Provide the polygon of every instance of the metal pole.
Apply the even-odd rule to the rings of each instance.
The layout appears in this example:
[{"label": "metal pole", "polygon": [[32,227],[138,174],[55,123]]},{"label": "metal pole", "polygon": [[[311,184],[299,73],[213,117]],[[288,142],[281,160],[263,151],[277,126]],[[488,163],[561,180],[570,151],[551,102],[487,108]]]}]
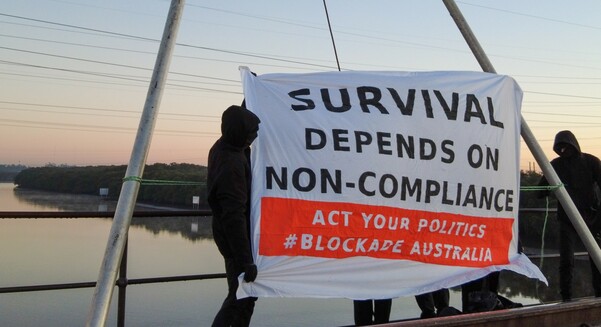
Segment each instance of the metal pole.
[{"label": "metal pole", "polygon": [[117,276],[117,272],[127,238],[127,233],[130,225],[139,188],[139,180],[142,176],[156,120],[164,86],[166,81],[169,66],[184,6],[185,0],[172,0],[166,22],[162,39],[155,64],[154,70],[130,159],[116,209],[97,283],[87,317],[86,326],[92,326],[97,327],[105,325]]},{"label": "metal pole", "polygon": [[[554,192],[569,218],[571,222],[581,239],[597,268],[601,270],[601,250],[574,204],[568,193],[564,187],[559,187]],[[480,65],[484,72],[496,73],[496,72],[489,60],[456,4],[453,0],[442,0]],[[521,135],[542,170],[550,185],[561,185],[562,183],[531,131],[524,118],[521,116]]]},{"label": "metal pole", "polygon": [[126,311],[125,313],[126,305],[126,294],[128,282],[127,277],[127,268],[128,246],[128,241],[126,240],[125,246],[121,261],[119,270],[119,274],[117,283],[118,287],[118,303],[117,326],[120,327],[125,327],[125,321]]}]

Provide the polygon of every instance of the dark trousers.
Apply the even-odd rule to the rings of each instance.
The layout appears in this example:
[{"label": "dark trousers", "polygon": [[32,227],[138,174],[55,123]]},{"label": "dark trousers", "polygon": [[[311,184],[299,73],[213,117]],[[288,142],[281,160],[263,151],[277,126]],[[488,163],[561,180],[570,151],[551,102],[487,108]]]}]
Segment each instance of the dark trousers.
[{"label": "dark trousers", "polygon": [[472,292],[476,292],[489,291],[495,294],[498,294],[498,286],[499,282],[500,272],[493,272],[484,277],[467,283],[462,285],[462,311],[466,313],[470,311],[468,307],[469,303],[469,294]]},{"label": "dark trousers", "polygon": [[434,317],[443,309],[449,307],[449,302],[450,294],[448,289],[441,289],[436,291],[428,293],[421,294],[415,296],[417,304],[421,310],[420,318],[430,318]]},{"label": "dark trousers", "polygon": [[[573,281],[574,259],[575,246],[579,239],[578,235],[570,221],[560,220],[560,263],[559,268],[560,290],[561,297],[563,301],[568,301],[572,299],[572,285]],[[592,284],[594,291],[595,297],[601,297],[601,275],[590,256],[589,257],[592,279]]]},{"label": "dark trousers", "polygon": [[353,300],[354,313],[355,326],[364,326],[378,324],[388,323],[390,316],[392,300],[390,299],[384,299],[380,300]]},{"label": "dark trousers", "polygon": [[249,297],[241,299],[236,299],[236,292],[239,285],[237,277],[243,272],[243,268],[232,259],[225,259],[225,266],[228,288],[228,293],[219,311],[214,319],[212,326],[215,327],[234,327],[249,326],[254,309],[256,297]]}]

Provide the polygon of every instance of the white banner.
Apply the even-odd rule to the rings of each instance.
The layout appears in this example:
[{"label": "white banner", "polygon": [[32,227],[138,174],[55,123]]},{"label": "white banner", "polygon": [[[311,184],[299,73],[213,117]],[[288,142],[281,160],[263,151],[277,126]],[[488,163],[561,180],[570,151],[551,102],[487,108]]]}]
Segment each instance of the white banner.
[{"label": "white banner", "polygon": [[517,253],[519,194],[519,140],[522,91],[511,77],[477,72],[337,72],[302,74],[270,74],[255,76],[246,68],[241,68],[246,104],[261,120],[258,136],[252,147],[251,234],[255,259],[259,273],[255,283],[241,283],[238,296],[319,297],[338,297],[356,299],[375,299],[414,295],[461,284],[504,268],[546,282],[541,272],[526,256]]}]

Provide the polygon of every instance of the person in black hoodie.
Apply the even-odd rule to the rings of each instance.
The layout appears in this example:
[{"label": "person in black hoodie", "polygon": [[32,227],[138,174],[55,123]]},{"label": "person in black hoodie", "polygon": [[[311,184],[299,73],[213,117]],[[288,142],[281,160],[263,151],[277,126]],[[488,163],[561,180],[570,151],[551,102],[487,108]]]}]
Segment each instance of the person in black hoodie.
[{"label": "person in black hoodie", "polygon": [[250,158],[250,145],[257,136],[260,120],[255,114],[246,109],[243,102],[243,106],[231,106],[224,111],[222,115],[221,130],[222,136],[212,147],[209,153],[207,183],[208,199],[213,215],[212,227],[214,240],[225,261],[225,266],[228,288],[228,294],[214,320],[212,326],[216,327],[225,326],[249,326],[257,298],[251,297],[236,299],[236,291],[238,287],[238,276],[244,272],[244,282],[253,282],[257,275],[257,268],[252,257],[250,238],[250,193],[251,181]]},{"label": "person in black hoodie", "polygon": [[[595,188],[601,184],[601,163],[598,158],[590,154],[582,152],[576,138],[572,132],[567,130],[558,132],[554,141],[553,149],[560,157],[551,160],[551,164],[569,195],[594,236],[598,240],[599,229],[597,225],[600,218],[597,212],[599,204]],[[561,204],[558,204],[557,216],[560,224],[560,263],[559,267],[560,281],[560,293],[563,301],[570,301],[572,297],[572,286],[574,262],[574,251],[575,243],[578,239],[578,235]],[[592,274],[593,289],[596,297],[601,297],[601,274],[589,256]],[[547,179],[543,176],[538,184],[542,186],[548,185]],[[541,191],[540,197],[547,195],[549,191]]]}]

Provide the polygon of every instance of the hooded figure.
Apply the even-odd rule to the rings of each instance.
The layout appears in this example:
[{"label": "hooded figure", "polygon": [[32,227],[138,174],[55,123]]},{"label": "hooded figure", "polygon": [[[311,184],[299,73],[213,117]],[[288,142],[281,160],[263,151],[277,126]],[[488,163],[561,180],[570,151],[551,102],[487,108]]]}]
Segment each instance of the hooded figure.
[{"label": "hooded figure", "polygon": [[256,278],[257,269],[252,256],[250,237],[250,193],[251,187],[250,150],[249,146],[257,136],[258,128],[260,121],[256,115],[243,107],[237,106],[231,106],[223,112],[221,128],[222,136],[213,146],[209,152],[207,181],[208,199],[213,215],[212,227],[214,240],[220,252],[224,258],[228,285],[228,294],[214,321],[212,326],[249,326],[256,298],[252,297],[241,299],[236,299],[236,293],[238,286],[238,276],[244,272],[244,282],[252,282]]},{"label": "hooded figure", "polygon": [[[569,195],[594,236],[599,243],[599,222],[600,218],[598,212],[599,206],[598,187],[601,183],[601,163],[598,158],[590,154],[582,152],[575,136],[571,131],[566,130],[558,133],[555,138],[553,149],[560,157],[551,160],[551,164]],[[560,223],[560,264],[559,268],[560,278],[560,289],[562,300],[569,302],[572,298],[572,286],[574,262],[574,249],[575,243],[579,238],[563,207],[558,203],[557,217]],[[601,297],[601,275],[589,255],[591,266],[594,292],[596,297]],[[544,186],[549,184],[544,175],[539,184]],[[543,196],[549,193],[545,191],[538,194]]]}]

